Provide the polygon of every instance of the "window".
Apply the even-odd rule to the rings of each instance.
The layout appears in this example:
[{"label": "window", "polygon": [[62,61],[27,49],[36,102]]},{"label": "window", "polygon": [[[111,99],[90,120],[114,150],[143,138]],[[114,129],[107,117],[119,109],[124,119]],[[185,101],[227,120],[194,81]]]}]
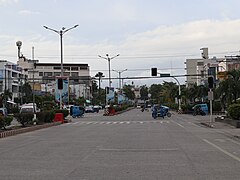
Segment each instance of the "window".
[{"label": "window", "polygon": [[43,72],[39,72],[39,76],[43,76]]},{"label": "window", "polygon": [[52,66],[45,66],[44,69],[52,69]]},{"label": "window", "polygon": [[61,76],[61,73],[59,72],[54,72],[54,76]]},{"label": "window", "polygon": [[78,67],[71,67],[71,70],[74,71],[78,71]]},{"label": "window", "polygon": [[52,68],[55,70],[60,70],[62,68],[60,66],[56,66]]},{"label": "window", "polygon": [[78,72],[73,72],[72,71],[71,76],[76,77],[78,77]]},{"label": "window", "polygon": [[70,73],[68,72],[64,72],[64,74],[62,75],[66,76],[70,76]]},{"label": "window", "polygon": [[80,70],[88,70],[88,66],[80,66]]},{"label": "window", "polygon": [[64,70],[70,70],[70,67],[63,67]]},{"label": "window", "polygon": [[52,76],[53,73],[51,72],[44,72],[44,76],[49,76],[47,77]]}]

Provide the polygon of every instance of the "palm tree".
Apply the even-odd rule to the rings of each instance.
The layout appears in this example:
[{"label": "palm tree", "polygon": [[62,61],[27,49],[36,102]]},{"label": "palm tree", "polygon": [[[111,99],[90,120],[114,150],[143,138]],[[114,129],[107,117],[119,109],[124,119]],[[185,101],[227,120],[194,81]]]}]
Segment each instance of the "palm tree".
[{"label": "palm tree", "polygon": [[172,104],[175,100],[175,96],[176,98],[178,94],[178,85],[177,87],[176,83],[170,82],[164,82],[162,88],[162,93],[161,91],[162,96],[164,96],[166,100],[171,102]]}]

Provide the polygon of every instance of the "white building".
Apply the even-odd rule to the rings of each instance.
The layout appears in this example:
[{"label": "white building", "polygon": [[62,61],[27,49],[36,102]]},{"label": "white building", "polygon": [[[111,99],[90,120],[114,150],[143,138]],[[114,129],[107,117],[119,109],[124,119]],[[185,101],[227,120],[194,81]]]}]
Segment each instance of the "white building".
[{"label": "white building", "polygon": [[0,60],[0,93],[3,93],[5,89],[6,90],[10,90],[8,91],[12,92],[13,98],[12,96],[12,101],[16,98],[20,97],[20,87],[25,83],[25,79],[28,78],[24,75],[23,70],[19,65],[13,63],[6,60]]},{"label": "white building", "polygon": [[[23,68],[25,73],[28,75],[28,80],[33,83],[34,80],[34,90],[45,92],[49,92],[53,94],[55,92],[56,84],[56,79],[61,76],[61,64],[59,63],[41,63],[40,64],[38,60],[28,60],[25,58],[19,58],[18,64]],[[92,83],[90,75],[90,72],[88,64],[76,64],[64,63],[63,66],[63,75],[69,79],[69,94],[76,98],[80,97],[84,97],[86,99],[91,100],[92,98]]]}]

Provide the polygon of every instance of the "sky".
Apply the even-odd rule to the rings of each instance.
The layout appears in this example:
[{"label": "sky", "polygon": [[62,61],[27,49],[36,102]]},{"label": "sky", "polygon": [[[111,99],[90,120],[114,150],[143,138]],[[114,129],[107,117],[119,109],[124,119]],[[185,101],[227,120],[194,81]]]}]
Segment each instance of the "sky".
[{"label": "sky", "polygon": [[[240,48],[240,16],[239,12],[240,2],[239,0],[155,0],[71,0],[0,0],[0,59],[17,63],[17,52],[16,41],[22,41],[23,45],[21,51],[23,55],[30,59],[32,58],[32,47],[34,47],[34,58],[44,63],[49,62],[60,63],[60,36],[52,31],[47,30],[42,26],[47,26],[56,30],[61,30],[62,27],[69,28],[77,24],[80,26],[67,32],[63,35],[64,57],[64,63],[88,63],[91,71],[91,76],[93,76],[99,71],[103,72],[106,77],[108,77],[108,62],[104,59],[99,58],[98,55],[105,57],[107,53],[111,58],[120,53],[121,55],[111,60],[111,69],[119,71],[129,69],[122,73],[121,77],[150,76],[150,68],[157,67],[159,73],[169,73],[172,75],[186,75],[184,63],[186,59],[201,57],[201,48],[208,47],[210,58],[215,56],[220,58],[229,55],[238,55]],[[164,81],[175,81],[171,78],[163,79],[141,80],[124,80],[127,84],[133,82],[137,85],[141,85],[155,83],[161,83]],[[118,77],[118,73],[111,71],[111,77]],[[113,86],[118,87],[118,80],[113,80]],[[185,78],[179,78],[181,84],[185,83]]]}]

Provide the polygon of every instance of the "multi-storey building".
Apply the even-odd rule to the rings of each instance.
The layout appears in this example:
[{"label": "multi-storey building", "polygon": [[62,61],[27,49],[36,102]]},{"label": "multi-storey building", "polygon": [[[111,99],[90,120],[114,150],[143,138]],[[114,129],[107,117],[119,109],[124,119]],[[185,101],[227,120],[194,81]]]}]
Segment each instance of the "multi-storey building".
[{"label": "multi-storey building", "polygon": [[24,72],[22,68],[18,65],[13,63],[6,60],[0,60],[0,93],[2,93],[6,90],[10,90],[8,91],[12,92],[12,101],[16,98],[20,97],[20,88],[25,82],[26,77],[23,72]]},{"label": "multi-storey building", "polygon": [[[28,79],[30,83],[34,84],[34,89],[35,91],[48,92],[53,94],[55,92],[56,84],[56,78],[61,76],[61,64],[59,63],[41,63],[40,64],[38,60],[28,60],[25,58],[19,58],[18,64],[23,68],[25,73],[28,75]],[[90,72],[88,64],[74,64],[67,63],[63,64],[63,76],[69,79],[69,93],[73,98],[83,97],[89,100],[93,99],[92,98],[92,83],[90,75]]]},{"label": "multi-storey building", "polygon": [[[240,67],[240,56],[226,56],[223,58],[218,58],[214,57],[209,59],[187,59],[185,63],[186,64],[186,68],[187,80],[186,82],[187,86],[191,86],[192,84],[196,83],[197,85],[206,84],[208,76],[213,76],[215,82],[217,83],[226,78],[225,73],[225,72],[230,71],[234,69],[239,69]],[[190,76],[188,75],[193,75],[196,74],[196,76]]]}]

